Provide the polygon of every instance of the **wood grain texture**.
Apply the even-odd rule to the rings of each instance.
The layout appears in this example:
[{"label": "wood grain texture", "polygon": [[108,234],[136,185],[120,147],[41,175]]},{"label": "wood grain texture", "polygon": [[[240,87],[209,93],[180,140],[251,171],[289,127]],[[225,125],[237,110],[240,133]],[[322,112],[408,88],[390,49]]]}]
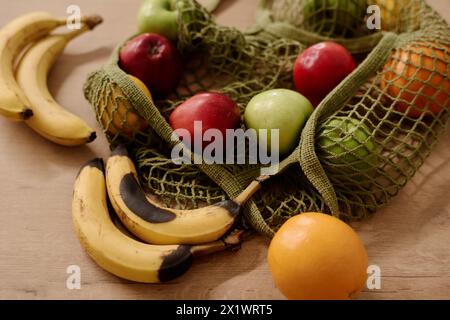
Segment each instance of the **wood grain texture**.
[{"label": "wood grain texture", "polygon": [[[73,181],[81,163],[96,156],[106,157],[108,153],[107,143],[101,135],[96,142],[86,147],[67,149],[52,144],[41,138],[21,123],[12,123],[0,118],[0,150],[4,150],[0,158],[0,299],[265,299],[283,299],[282,295],[274,287],[266,262],[267,240],[257,237],[245,243],[240,251],[222,253],[200,259],[186,275],[167,285],[143,285],[123,281],[103,271],[88,258],[76,239],[71,220],[71,201]],[[450,293],[450,158],[450,135],[448,132],[418,174],[390,204],[371,218],[354,226],[366,244],[371,263],[380,266],[382,274],[381,290],[366,290],[361,294],[360,299],[450,299]],[[93,126],[97,127],[90,107],[82,96],[81,89],[87,73],[99,67],[107,58],[116,43],[135,32],[135,17],[140,1],[110,0],[91,1],[87,0],[32,0],[14,1],[0,0],[0,7],[5,8],[0,15],[0,27],[19,14],[35,10],[47,10],[55,14],[64,15],[69,4],[78,4],[84,13],[101,13],[106,21],[93,32],[77,39],[69,46],[51,74],[50,87],[59,102],[88,121]],[[218,12],[218,22],[243,28],[252,25],[257,0],[225,0]],[[66,290],[66,268],[70,265],[81,266],[82,290]],[[428,1],[449,19],[450,15],[448,0]]]}]

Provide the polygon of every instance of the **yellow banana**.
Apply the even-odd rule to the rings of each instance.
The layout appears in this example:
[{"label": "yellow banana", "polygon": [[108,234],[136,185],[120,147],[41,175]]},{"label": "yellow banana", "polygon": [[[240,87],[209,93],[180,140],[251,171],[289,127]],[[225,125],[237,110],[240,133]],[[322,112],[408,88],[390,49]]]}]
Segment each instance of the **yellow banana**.
[{"label": "yellow banana", "polygon": [[84,23],[81,28],[65,34],[55,35],[51,35],[39,41],[35,44],[25,53],[20,62],[16,72],[16,77],[17,81],[31,105],[34,115],[29,119],[25,123],[38,133],[51,141],[64,146],[78,146],[93,141],[96,137],[95,131],[86,124],[82,119],[67,111],[57,103],[49,91],[47,84],[47,79],[51,68],[66,46],[71,40],[87,31],[92,29],[97,25],[102,22],[101,18],[97,16],[91,16],[86,18]]},{"label": "yellow banana", "polygon": [[242,208],[242,205],[250,195],[248,191],[255,192],[259,187],[259,183],[255,182],[237,199],[224,201],[202,208],[190,210],[181,210],[164,208],[146,196],[138,181],[136,169],[124,146],[118,146],[107,161],[106,172],[106,180],[108,193],[111,203],[120,219],[130,232],[146,242],[156,244],[199,244],[214,241],[222,237],[234,224]]},{"label": "yellow banana", "polygon": [[0,114],[1,114],[13,120],[22,120],[31,117],[33,113],[31,109],[28,101],[19,87],[14,77],[14,63],[15,59],[26,46],[35,41],[47,35],[56,28],[66,23],[66,19],[58,19],[45,12],[36,12],[24,15],[12,21],[0,30]]},{"label": "yellow banana", "polygon": [[73,220],[77,234],[82,245],[95,262],[104,269],[119,277],[136,282],[153,283],[168,281],[180,276],[190,268],[194,257],[211,253],[234,247],[240,244],[240,233],[235,234],[224,240],[198,246],[180,245],[172,245],[158,246],[142,243],[131,238],[118,229],[111,219],[107,204],[105,179],[103,165],[103,160],[95,159],[86,164],[81,170],[75,182],[72,206],[72,212]]}]

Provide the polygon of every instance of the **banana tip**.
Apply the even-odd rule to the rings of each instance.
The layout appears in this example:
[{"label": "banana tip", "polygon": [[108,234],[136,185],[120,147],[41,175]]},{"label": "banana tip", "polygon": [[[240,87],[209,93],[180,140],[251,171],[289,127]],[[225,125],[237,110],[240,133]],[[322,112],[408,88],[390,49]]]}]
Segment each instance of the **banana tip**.
[{"label": "banana tip", "polygon": [[103,18],[99,15],[92,15],[87,17],[85,23],[91,30],[95,28],[95,27],[103,22]]},{"label": "banana tip", "polygon": [[26,120],[32,117],[33,116],[33,112],[32,109],[28,108],[27,108],[23,110],[20,115],[23,120]]},{"label": "banana tip", "polygon": [[124,144],[121,144],[116,147],[116,149],[115,147],[111,153],[111,156],[128,156],[128,152],[126,146]]},{"label": "banana tip", "polygon": [[93,131],[90,135],[88,139],[87,143],[93,142],[97,137],[97,135],[95,131]]}]

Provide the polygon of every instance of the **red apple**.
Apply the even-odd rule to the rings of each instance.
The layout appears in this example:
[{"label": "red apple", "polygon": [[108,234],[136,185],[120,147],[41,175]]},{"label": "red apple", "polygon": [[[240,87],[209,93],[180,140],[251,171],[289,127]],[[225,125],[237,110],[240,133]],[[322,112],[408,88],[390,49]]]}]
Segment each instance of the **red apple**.
[{"label": "red apple", "polygon": [[[201,121],[201,131],[202,137],[195,137],[203,140],[203,134],[209,129],[218,129],[221,133],[224,139],[225,139],[227,129],[234,129],[240,127],[240,110],[237,104],[230,98],[224,94],[213,92],[204,92],[196,95],[190,98],[176,108],[170,116],[170,124],[173,129],[184,129],[189,132],[191,139],[191,146],[194,146],[194,138],[195,134],[194,127],[195,122]],[[210,143],[203,142],[203,148]]]},{"label": "red apple", "polygon": [[165,96],[172,92],[176,88],[180,81],[182,76],[183,70],[181,57],[179,53],[169,40],[160,35],[151,33],[145,33],[134,38],[127,43],[120,51],[119,62],[120,66],[125,72],[138,78],[145,83],[154,96],[159,97]]},{"label": "red apple", "polygon": [[308,48],[299,55],[294,65],[293,75],[296,90],[310,100],[313,105],[317,106],[323,99],[330,92],[348,75],[355,69],[356,64],[352,56],[348,50],[342,46],[333,42],[321,42]]}]

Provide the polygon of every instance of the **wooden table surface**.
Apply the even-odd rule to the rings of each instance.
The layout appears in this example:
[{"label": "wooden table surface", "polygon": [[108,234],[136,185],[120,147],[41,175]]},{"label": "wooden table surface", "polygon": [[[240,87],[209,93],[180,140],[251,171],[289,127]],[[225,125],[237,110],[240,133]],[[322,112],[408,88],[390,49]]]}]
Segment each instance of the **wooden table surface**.
[{"label": "wooden table surface", "polygon": [[[74,233],[71,217],[71,199],[73,182],[80,165],[87,160],[98,156],[105,157],[109,154],[106,141],[102,135],[90,146],[71,149],[60,147],[41,138],[23,124],[10,122],[0,117],[0,150],[4,150],[0,159],[0,299],[227,299],[283,299],[274,286],[266,262],[268,240],[257,237],[245,243],[240,251],[221,253],[198,260],[186,275],[167,285],[143,285],[124,281],[103,271],[85,254]],[[365,243],[369,256],[369,264],[379,265],[381,271],[381,290],[363,290],[360,299],[450,299],[450,136],[448,132],[417,175],[389,205],[367,220],[353,225]],[[65,15],[67,6],[75,3],[80,6],[83,13],[100,13],[106,21],[93,32],[75,40],[60,59],[50,77],[50,87],[59,102],[73,112],[83,117],[91,125],[97,127],[92,110],[83,97],[81,89],[87,73],[99,67],[108,57],[115,44],[136,31],[135,17],[141,0],[76,0],[32,0],[14,1],[0,0],[0,7],[5,8],[0,15],[0,27],[20,14],[36,10],[46,10],[58,15]],[[224,1],[218,12],[218,22],[244,28],[254,23],[254,11],[258,0]],[[67,268],[70,264],[81,267],[81,290],[66,289]],[[431,4],[449,19],[450,11],[447,0],[429,0]]]}]

